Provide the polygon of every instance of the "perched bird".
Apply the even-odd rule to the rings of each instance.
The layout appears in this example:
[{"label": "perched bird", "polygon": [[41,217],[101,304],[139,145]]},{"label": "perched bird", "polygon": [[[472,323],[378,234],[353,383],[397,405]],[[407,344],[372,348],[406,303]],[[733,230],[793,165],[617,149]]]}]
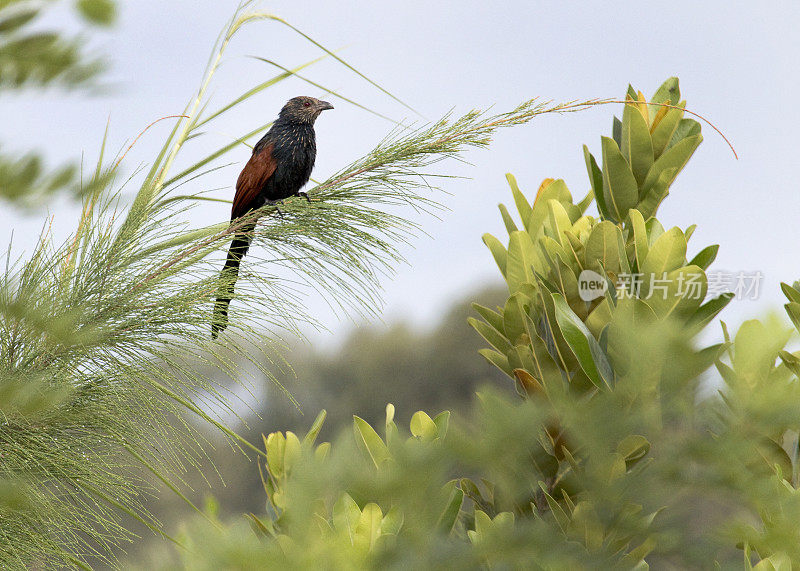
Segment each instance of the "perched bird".
[{"label": "perched bird", "polygon": [[[273,204],[291,196],[302,196],[309,200],[307,195],[299,191],[309,179],[315,162],[316,148],[314,125],[316,119],[323,110],[334,109],[330,103],[306,96],[297,96],[288,101],[280,111],[278,118],[254,147],[252,155],[238,177],[231,215],[232,221],[265,204]],[[221,275],[222,281],[214,309],[212,328],[212,338],[216,338],[227,326],[228,307],[231,300],[241,260],[247,253],[255,226],[255,221],[238,230],[233,239]]]}]

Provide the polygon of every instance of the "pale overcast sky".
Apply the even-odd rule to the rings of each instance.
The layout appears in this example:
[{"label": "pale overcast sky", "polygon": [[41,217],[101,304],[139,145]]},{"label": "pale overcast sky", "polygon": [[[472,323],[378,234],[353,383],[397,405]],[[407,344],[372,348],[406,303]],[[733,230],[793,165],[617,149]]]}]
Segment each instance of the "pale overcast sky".
[{"label": "pale overcast sky", "polygon": [[[493,105],[503,111],[534,95],[556,101],[623,96],[629,82],[649,96],[667,76],[678,75],[688,107],[710,118],[732,141],[741,158],[736,161],[722,139],[704,124],[705,140],[675,185],[659,216],[665,226],[699,224],[690,244],[690,255],[711,242],[722,244],[714,269],[764,273],[763,291],[757,302],[735,301],[722,316],[732,324],[784,303],[777,284],[800,278],[798,158],[798,77],[800,2],[681,1],[663,2],[466,1],[312,2],[262,2],[261,8],[281,16],[333,50],[431,120],[454,108],[458,111]],[[53,91],[43,96],[28,93],[2,100],[0,143],[11,149],[44,148],[53,162],[84,156],[93,161],[109,116],[111,149],[118,149],[155,118],[179,112],[197,87],[214,39],[238,3],[230,0],[139,0],[122,3],[118,24],[94,42],[111,60],[112,94],[90,98]],[[600,136],[610,134],[612,114],[622,109],[607,106],[576,114],[544,117],[498,135],[491,149],[470,154],[475,167],[458,171],[473,178],[447,184],[452,195],[440,197],[451,211],[421,221],[428,234],[403,251],[410,263],[384,284],[387,322],[403,316],[422,324],[432,324],[453,296],[459,296],[498,276],[496,268],[480,237],[486,231],[506,240],[496,203],[511,202],[503,173],[514,172],[523,189],[533,194],[544,177],[564,178],[575,196],[581,198],[589,187],[580,146],[585,142],[598,155]],[[245,56],[257,55],[291,67],[321,55],[321,51],[274,22],[254,23],[235,39],[214,89],[214,100],[222,103],[275,73],[273,69]],[[314,177],[320,180],[354,160],[380,140],[392,125],[332,97],[336,109],[323,115],[317,125],[319,151]],[[320,95],[324,92],[293,79],[260,94],[244,109],[212,127],[205,139],[186,149],[185,162],[274,117],[286,99],[298,94]],[[409,112],[333,61],[326,61],[305,71],[310,77],[398,120]],[[5,244],[13,227],[20,247],[31,244],[45,213],[25,217],[6,206],[0,215]],[[241,162],[203,181],[202,188],[228,186],[215,195],[230,198],[238,171],[249,152],[244,146],[230,159]],[[149,132],[129,155],[128,170],[152,156],[167,128],[165,124]],[[229,208],[223,204],[198,209],[198,226],[227,219]],[[63,236],[75,223],[68,203],[50,205]],[[322,303],[312,302],[327,327],[338,333],[349,325],[326,313]]]}]

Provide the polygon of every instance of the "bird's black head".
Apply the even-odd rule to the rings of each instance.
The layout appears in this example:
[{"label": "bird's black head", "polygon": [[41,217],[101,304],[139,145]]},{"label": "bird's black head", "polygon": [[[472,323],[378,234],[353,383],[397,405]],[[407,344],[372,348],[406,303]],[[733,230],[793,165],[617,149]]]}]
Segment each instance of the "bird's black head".
[{"label": "bird's black head", "polygon": [[333,109],[333,105],[327,102],[308,96],[298,96],[289,100],[280,111],[279,119],[286,121],[300,123],[313,124],[320,113],[324,110]]}]

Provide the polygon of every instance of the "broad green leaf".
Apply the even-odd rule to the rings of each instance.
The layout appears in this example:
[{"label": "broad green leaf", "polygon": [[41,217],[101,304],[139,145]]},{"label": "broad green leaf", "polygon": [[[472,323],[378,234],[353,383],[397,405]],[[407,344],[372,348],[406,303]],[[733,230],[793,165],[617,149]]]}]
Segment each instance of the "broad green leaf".
[{"label": "broad green leaf", "polygon": [[553,269],[555,262],[559,259],[565,263],[570,264],[571,260],[564,247],[557,240],[550,236],[544,236],[539,239],[539,253],[542,257],[550,269]]},{"label": "broad green leaf", "polygon": [[626,248],[625,239],[623,236],[622,230],[620,226],[616,226],[616,234],[618,243],[617,247],[619,252],[619,257],[620,271],[626,274],[630,274],[631,270]]},{"label": "broad green leaf", "polygon": [[659,318],[664,319],[671,316],[686,318],[693,314],[699,307],[707,293],[707,279],[705,274],[698,266],[685,266],[669,272],[664,280],[661,274],[656,275],[649,284],[649,289],[646,301]]},{"label": "broad green leaf", "polygon": [[[671,141],[683,115],[683,109],[669,108],[664,116],[655,127],[652,133],[652,146],[655,158],[660,158]],[[685,106],[685,101],[679,104],[681,107]]]},{"label": "broad green leaf", "polygon": [[[17,10],[10,15],[0,19],[0,34],[9,34],[15,31],[29,23],[39,15],[40,10],[36,8],[32,9]],[[4,3],[0,2],[0,10],[4,7]]]},{"label": "broad green leaf", "polygon": [[269,537],[272,535],[274,527],[272,520],[262,520],[253,514],[251,513],[246,515],[256,535],[263,538]]},{"label": "broad green leaf", "polygon": [[563,179],[551,180],[553,179],[545,179],[539,189],[529,217],[525,220],[525,228],[530,235],[532,240],[543,234],[544,224],[549,214],[548,201],[555,200],[561,203],[568,204],[572,203],[572,197]]},{"label": "broad green leaf", "polygon": [[788,455],[781,445],[773,439],[768,437],[758,438],[755,446],[759,455],[769,468],[777,474],[780,474],[783,479],[791,479],[793,468],[792,462]]},{"label": "broad green leaf", "polygon": [[619,563],[632,571],[647,571],[650,569],[648,563],[644,561],[644,558],[656,548],[657,542],[653,536],[649,537],[635,548],[629,551]]},{"label": "broad green leaf", "polygon": [[563,371],[559,369],[554,359],[545,346],[544,341],[537,336],[532,342],[531,346],[532,350],[532,356],[534,360],[534,368],[528,371],[534,376],[536,381],[545,389],[545,392],[557,394],[561,392],[565,387],[562,381]]},{"label": "broad green leaf", "polygon": [[326,410],[322,409],[318,415],[303,440],[303,445],[313,445],[319,433],[326,418],[327,414]]},{"label": "broad green leaf", "polygon": [[581,319],[585,319],[588,314],[584,301],[580,298],[578,284],[578,279],[572,267],[568,265],[560,258],[556,259],[557,278],[559,287],[569,304],[574,307],[579,314]]},{"label": "broad green leaf", "polygon": [[614,371],[620,375],[625,375],[631,367],[644,363],[636,345],[633,341],[632,336],[644,331],[651,329],[658,319],[649,304],[640,298],[626,296],[619,299],[608,326],[602,332],[605,337],[605,346]]},{"label": "broad green leaf", "polygon": [[583,370],[595,386],[599,388],[610,388],[613,381],[613,373],[606,357],[596,340],[586,326],[570,308],[562,296],[557,293],[552,293],[552,298],[555,306],[556,318],[559,327],[565,339]]},{"label": "broad green leaf", "polygon": [[552,179],[548,178],[543,180],[538,190],[534,204],[541,201],[544,206],[549,200],[554,199],[563,203],[572,203],[572,196],[564,180],[562,179]]},{"label": "broad green leaf", "polygon": [[[572,225],[583,216],[583,211],[578,204],[568,203],[563,203],[562,201],[561,205],[565,209],[570,221]],[[591,198],[591,191],[588,196]]]},{"label": "broad green leaf", "polygon": [[656,218],[649,218],[649,219],[645,217],[646,222],[645,225],[647,231],[648,241],[649,246],[652,247],[655,242],[665,233],[665,229],[661,224]]},{"label": "broad green leaf", "polygon": [[328,457],[330,453],[331,445],[329,442],[324,442],[318,445],[314,451],[314,456],[316,460],[320,462],[324,461]]},{"label": "broad green leaf", "polygon": [[524,283],[534,283],[534,266],[538,270],[542,271],[541,264],[537,260],[537,252],[529,234],[523,231],[518,231],[511,234],[510,236],[506,268],[506,278],[510,293],[518,291]]},{"label": "broad green leaf", "polygon": [[355,540],[355,530],[361,516],[361,511],[356,503],[349,494],[344,493],[334,505],[333,510],[333,521],[335,529],[341,532],[345,532],[352,545]]},{"label": "broad green leaf", "polygon": [[668,144],[667,149],[672,147],[683,139],[697,135],[701,133],[701,125],[693,119],[683,118],[679,123],[677,128],[674,133],[672,139]]},{"label": "broad green leaf", "polygon": [[492,521],[492,526],[496,531],[498,533],[503,536],[508,536],[513,530],[515,519],[514,513],[506,511],[504,512],[498,513]]},{"label": "broad green leaf", "polygon": [[594,217],[587,215],[582,216],[574,223],[572,228],[569,233],[573,235],[573,237],[577,239],[579,243],[582,242],[583,238],[588,235],[593,227],[598,221]]},{"label": "broad green leaf", "polygon": [[490,363],[498,368],[510,377],[513,377],[513,370],[509,363],[508,359],[505,355],[491,349],[479,349],[478,353],[486,359]]},{"label": "broad green leaf", "polygon": [[286,439],[282,432],[275,432],[268,435],[265,440],[265,447],[267,455],[267,465],[271,474],[277,478],[284,476],[284,456],[286,444]]},{"label": "broad green leaf", "polygon": [[590,181],[592,192],[598,207],[598,211],[601,217],[605,219],[610,218],[609,212],[603,193],[603,176],[602,172],[598,166],[595,159],[586,145],[583,145],[583,149],[585,162]]},{"label": "broad green leaf", "polygon": [[521,220],[525,221],[530,218],[532,207],[524,195],[519,188],[515,177],[510,173],[506,173],[506,178],[511,189],[516,206]]},{"label": "broad green leaf", "polygon": [[94,24],[107,26],[113,23],[116,17],[116,5],[110,0],[78,0],[76,6],[83,17],[88,21]]},{"label": "broad green leaf", "polygon": [[650,247],[647,257],[639,268],[642,275],[642,286],[641,291],[643,297],[649,293],[651,283],[655,280],[663,279],[668,273],[682,266],[685,262],[687,244],[683,233],[678,227],[674,227],[660,236]]},{"label": "broad green leaf", "polygon": [[518,292],[511,295],[506,302],[503,313],[503,323],[505,336],[512,344],[516,345],[519,341],[520,337],[528,334],[526,323],[528,317],[524,307],[524,302],[528,299],[525,295]]},{"label": "broad green leaf", "polygon": [[[579,366],[578,362],[557,324],[555,306],[552,294],[557,292],[556,288],[544,280],[539,280],[543,287],[539,297],[544,310],[542,319],[537,325],[537,332],[542,341],[545,354],[551,355],[558,367],[559,376],[564,371],[570,371]],[[541,364],[542,356],[537,352],[536,356]],[[540,378],[540,382],[548,383],[548,378]],[[536,348],[535,341],[532,347]]]},{"label": "broad green leaf", "polygon": [[662,173],[675,169],[671,177],[667,182],[667,188],[671,183],[690,158],[703,139],[701,133],[684,139],[666,151],[656,160],[648,173],[644,183],[642,187],[640,196],[645,197],[655,185]]},{"label": "broad green leaf", "polygon": [[377,468],[380,468],[384,461],[390,458],[390,455],[386,445],[377,433],[366,421],[359,417],[354,415],[354,433],[358,447],[364,452],[366,452]]},{"label": "broad green leaf", "polygon": [[574,205],[577,207],[580,214],[584,214],[587,209],[590,205],[594,198],[594,193],[590,190],[584,198]]},{"label": "broad green leaf", "polygon": [[796,303],[800,303],[800,290],[786,283],[781,282],[780,286],[782,291],[789,301]]},{"label": "broad green leaf", "polygon": [[781,552],[772,555],[760,561],[753,567],[753,571],[792,571],[793,567],[791,558],[785,552]]},{"label": "broad green leaf", "polygon": [[491,518],[486,513],[479,509],[475,509],[474,514],[474,520],[475,530],[470,530],[467,532],[471,543],[474,545],[478,544],[485,536],[491,527]]},{"label": "broad green leaf", "polygon": [[738,383],[738,377],[735,371],[731,367],[718,360],[715,362],[715,366],[723,379],[730,387],[735,387]]},{"label": "broad green leaf", "polygon": [[507,250],[497,238],[490,234],[487,233],[482,236],[483,241],[489,249],[504,278],[506,277],[507,255]]},{"label": "broad green leaf", "polygon": [[791,302],[783,305],[787,314],[790,318],[792,322],[799,331],[800,329],[800,303],[795,302]]},{"label": "broad green leaf", "polygon": [[[524,344],[516,345],[511,353],[509,353],[509,364],[513,370],[522,369],[528,371],[537,371],[537,361],[529,341]],[[519,378],[515,372],[515,378]]]},{"label": "broad green leaf", "polygon": [[697,227],[697,224],[693,224],[689,226],[688,226],[686,230],[684,232],[687,242],[688,243],[690,239]]},{"label": "broad green leaf", "polygon": [[[619,147],[620,143],[621,144],[622,124],[620,120],[614,115],[612,125],[612,137]],[[631,98],[636,99],[635,93]]]},{"label": "broad green leaf", "polygon": [[394,423],[395,407],[391,402],[386,405],[385,414],[386,418],[385,423],[385,433],[387,446],[391,446],[399,436],[399,432],[395,422]]},{"label": "broad green leaf", "polygon": [[544,482],[539,482],[539,486],[545,496],[547,502],[551,512],[553,515],[558,525],[562,532],[566,533],[569,527],[570,522],[570,518],[556,500],[551,496],[547,490],[548,488]]},{"label": "broad green leaf", "polygon": [[437,437],[438,431],[437,426],[428,414],[422,411],[416,411],[412,417],[410,423],[410,428],[412,435],[424,441],[431,441]]},{"label": "broad green leaf", "polygon": [[489,532],[491,525],[492,521],[488,514],[487,514],[481,510],[475,510],[474,516],[475,526],[475,531],[479,534],[484,535]]},{"label": "broad green leaf", "polygon": [[402,527],[404,520],[404,516],[402,510],[396,505],[392,506],[384,517],[381,523],[381,531],[382,535],[397,535]]},{"label": "broad green leaf", "polygon": [[727,292],[715,297],[699,307],[690,318],[688,325],[698,331],[702,329],[722,311],[735,296],[732,292]]},{"label": "broad green leaf", "polygon": [[592,505],[589,501],[585,500],[577,503],[572,513],[570,525],[570,530],[589,550],[593,551],[598,550],[602,546],[604,535],[604,531],[602,526]]},{"label": "broad green leaf", "polygon": [[788,369],[796,376],[800,377],[800,357],[794,354],[784,350],[779,351],[779,356],[781,360]]},{"label": "broad green leaf", "polygon": [[618,274],[621,270],[621,258],[625,254],[619,250],[618,234],[620,230],[615,224],[609,221],[602,221],[593,228],[585,247],[585,267],[604,275],[604,270]]},{"label": "broad green leaf", "polygon": [[616,221],[622,221],[629,208],[635,207],[639,201],[639,189],[634,175],[616,143],[612,138],[602,137],[603,183],[603,193],[606,205]]},{"label": "broad green leaf", "polygon": [[599,338],[602,330],[612,320],[612,315],[608,300],[604,298],[591,312],[585,321],[587,327],[595,338]]},{"label": "broad green leaf", "polygon": [[456,482],[454,481],[445,485],[445,490],[449,492],[448,500],[437,522],[437,528],[443,532],[447,533],[451,532],[457,520],[463,500],[464,494],[462,490],[458,488]]},{"label": "broad green leaf", "polygon": [[476,303],[472,303],[471,306],[487,323],[500,333],[504,333],[504,328],[503,315],[500,314],[489,308]]},{"label": "broad green leaf", "polygon": [[551,282],[558,292],[562,293],[569,304],[582,320],[586,318],[588,314],[585,302],[580,298],[578,284],[578,279],[573,269],[564,262],[560,256],[554,255],[554,260],[551,261],[551,273],[549,277]]},{"label": "broad green leaf", "polygon": [[669,193],[669,187],[679,170],[674,168],[661,172],[658,178],[653,185],[642,198],[637,207],[641,212],[645,219],[649,219],[655,215],[661,203]]},{"label": "broad green leaf", "polygon": [[516,368],[513,370],[518,394],[523,397],[541,394],[544,394],[544,387],[528,370],[521,368]]},{"label": "broad green leaf", "polygon": [[299,438],[292,431],[286,431],[286,438],[284,456],[284,464],[283,469],[288,474],[296,464],[302,454],[302,447]]},{"label": "broad green leaf", "polygon": [[563,233],[572,229],[572,222],[567,212],[559,201],[553,199],[547,200],[548,212],[548,221],[553,233],[553,238],[557,240],[563,247],[568,240]]},{"label": "broad green leaf", "polygon": [[468,478],[460,478],[458,486],[464,491],[465,495],[474,501],[476,506],[479,506],[485,503],[483,495],[477,485],[473,481]]},{"label": "broad green leaf", "polygon": [[636,209],[632,209],[628,212],[631,226],[633,232],[635,257],[637,264],[637,268],[641,268],[649,252],[649,246],[646,226],[645,221],[641,213]]},{"label": "broad green leaf", "polygon": [[617,453],[621,455],[625,460],[629,468],[636,462],[646,456],[650,449],[650,443],[644,436],[638,435],[629,435],[622,440],[617,446]]},{"label": "broad green leaf", "polygon": [[498,207],[501,213],[507,232],[510,234],[518,229],[515,223],[507,209],[504,204],[499,204]]},{"label": "broad green leaf", "polygon": [[741,325],[735,337],[734,345],[733,366],[739,379],[743,380],[750,387],[755,387],[761,382],[767,379],[780,350],[784,347],[790,336],[790,332],[782,327],[772,324],[769,328],[762,322],[755,320],[748,320]]},{"label": "broad green leaf", "polygon": [[622,123],[622,143],[620,147],[621,152],[630,167],[638,186],[642,185],[654,161],[653,146],[649,129],[644,117],[633,104],[626,104],[624,109]]},{"label": "broad green leaf", "polygon": [[565,249],[569,260],[569,265],[575,268],[579,274],[585,267],[585,247],[579,238],[571,232],[565,233],[568,243]]},{"label": "broad green leaf", "polygon": [[450,412],[448,411],[443,411],[434,417],[433,421],[436,425],[437,429],[437,435],[441,440],[446,436],[449,424]]},{"label": "broad green leaf", "polygon": [[[660,103],[677,104],[680,100],[680,96],[679,79],[676,77],[671,77],[663,82],[661,86],[655,92],[650,101],[654,103]],[[649,107],[649,117],[651,122],[661,108],[662,107],[653,105]]]},{"label": "broad green leaf", "polygon": [[355,528],[353,543],[356,547],[367,550],[372,550],[381,534],[381,527],[383,516],[381,509],[376,503],[368,503],[361,512],[360,516]]},{"label": "broad green leaf", "polygon": [[485,323],[474,318],[470,317],[468,320],[468,324],[472,327],[493,347],[503,354],[507,354],[512,348],[512,343],[502,334],[492,327]]},{"label": "broad green leaf", "polygon": [[710,245],[703,249],[690,260],[689,265],[695,265],[705,270],[712,264],[716,257],[719,249],[719,245]]}]

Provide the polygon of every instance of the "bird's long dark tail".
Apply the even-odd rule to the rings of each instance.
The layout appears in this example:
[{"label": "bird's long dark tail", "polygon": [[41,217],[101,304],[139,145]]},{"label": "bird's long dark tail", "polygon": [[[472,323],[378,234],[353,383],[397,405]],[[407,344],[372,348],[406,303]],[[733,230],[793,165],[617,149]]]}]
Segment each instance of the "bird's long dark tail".
[{"label": "bird's long dark tail", "polygon": [[212,320],[212,338],[216,339],[221,332],[228,326],[228,308],[232,298],[241,260],[246,255],[252,239],[252,235],[255,225],[244,228],[242,233],[237,233],[231,243],[228,253],[226,262],[220,274],[220,282]]}]

